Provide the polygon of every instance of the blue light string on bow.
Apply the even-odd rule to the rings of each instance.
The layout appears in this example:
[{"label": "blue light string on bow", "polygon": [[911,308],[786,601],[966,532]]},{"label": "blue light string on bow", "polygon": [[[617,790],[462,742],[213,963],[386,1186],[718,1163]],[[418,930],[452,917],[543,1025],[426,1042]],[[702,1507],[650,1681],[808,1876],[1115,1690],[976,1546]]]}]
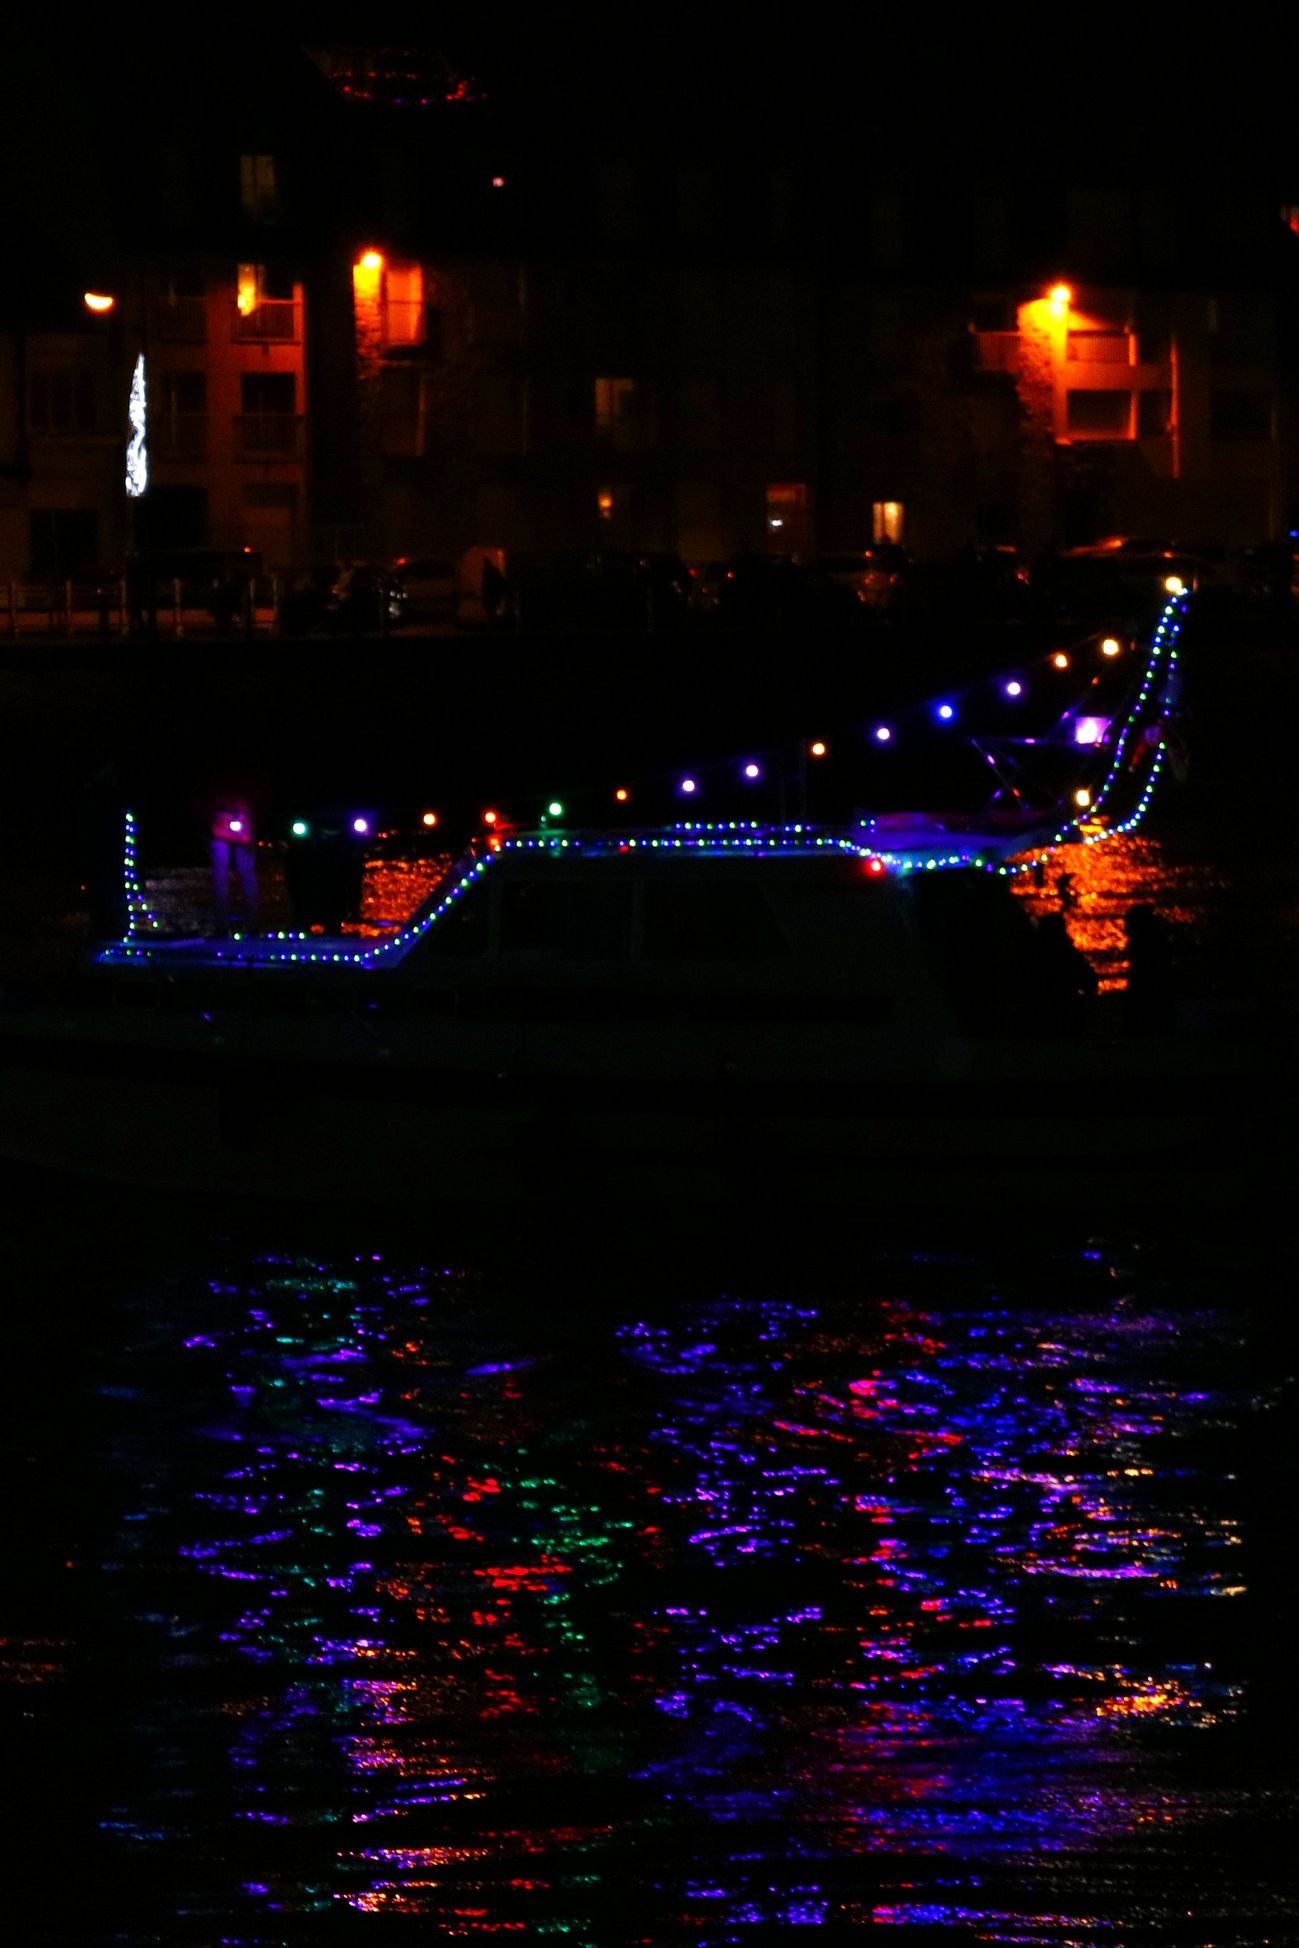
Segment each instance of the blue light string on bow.
[{"label": "blue light string on bow", "polygon": [[139,876],[137,858],[137,826],[134,814],[128,809],[124,815],[123,860],[123,885],[127,912],[125,940],[133,940],[141,927],[146,926],[157,933],[161,931],[160,920],[147,901]]},{"label": "blue light string on bow", "polygon": [[[1134,830],[1146,815],[1167,756],[1166,726],[1177,708],[1181,689],[1176,644],[1182,625],[1175,618],[1186,613],[1188,604],[1180,591],[1170,596],[1155,630],[1139,689],[1116,741],[1106,775],[1087,808],[1087,818],[1071,818],[1029,858],[997,868],[1003,874],[1013,876],[1033,869],[1058,845],[1074,842],[1089,846]],[[1088,830],[1107,801],[1120,775],[1128,747],[1139,723],[1145,732],[1157,725],[1159,732],[1153,751],[1150,773],[1131,813],[1101,830]],[[1158,716],[1149,719],[1146,709],[1161,671],[1167,673],[1158,701]]]}]

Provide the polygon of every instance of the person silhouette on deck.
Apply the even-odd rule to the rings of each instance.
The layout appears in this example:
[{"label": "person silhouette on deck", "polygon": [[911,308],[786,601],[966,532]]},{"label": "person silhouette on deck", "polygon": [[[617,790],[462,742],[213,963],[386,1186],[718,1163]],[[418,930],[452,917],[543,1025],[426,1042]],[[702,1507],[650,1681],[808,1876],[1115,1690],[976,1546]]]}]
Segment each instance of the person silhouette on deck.
[{"label": "person silhouette on deck", "polygon": [[229,931],[231,915],[230,886],[232,871],[238,882],[242,921],[245,927],[256,927],[259,907],[256,852],[261,823],[262,793],[257,779],[230,775],[219,778],[199,795],[199,811],[207,829],[212,877],[212,906],[215,931],[221,935]]}]

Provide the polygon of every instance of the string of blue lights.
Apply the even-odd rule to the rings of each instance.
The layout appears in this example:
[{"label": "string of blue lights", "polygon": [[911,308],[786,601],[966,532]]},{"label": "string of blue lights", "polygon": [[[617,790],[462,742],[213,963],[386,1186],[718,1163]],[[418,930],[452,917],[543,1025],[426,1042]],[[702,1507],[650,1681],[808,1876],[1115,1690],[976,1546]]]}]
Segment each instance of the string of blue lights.
[{"label": "string of blue lights", "polygon": [[[969,866],[1011,876],[1035,869],[1060,844],[1093,845],[1139,826],[1149,807],[1168,754],[1168,727],[1180,704],[1177,641],[1187,604],[1182,588],[1172,589],[1152,637],[1141,679],[1114,741],[1106,772],[1095,793],[1081,788],[1075,795],[1076,812],[1019,858],[989,858],[987,842],[945,850],[889,848],[866,836],[821,831],[807,821],[774,826],[755,821],[683,821],[659,833],[492,832],[481,855],[472,841],[448,889],[434,896],[402,929],[380,941],[352,947],[285,930],[257,936],[236,932],[228,943],[212,944],[213,957],[241,962],[345,964],[361,968],[391,965],[455,906],[502,853],[522,849],[583,856],[669,849],[723,854],[829,850],[850,852],[864,860],[869,871],[914,872]],[[124,939],[101,950],[105,959],[148,957],[153,942],[139,938],[144,927],[155,937],[162,933],[158,917],[149,905],[138,873],[136,817],[126,812],[123,872],[129,922]],[[1102,825],[1097,821],[1133,765],[1129,753],[1138,735],[1150,748],[1150,766],[1133,808],[1124,817]],[[678,786],[688,798],[698,790],[698,779],[687,773]],[[744,765],[745,776],[761,775],[757,758]],[[549,816],[562,817],[563,803],[552,800]],[[1011,677],[1002,684],[1008,695],[1021,693],[1010,688],[1021,680]],[[619,786],[615,800],[626,803],[629,793]],[[931,707],[939,711],[956,708],[945,700]],[[825,745],[809,746],[815,755],[826,755]],[[872,830],[868,821],[857,829],[863,835]],[[1102,740],[1088,740],[1088,748],[1097,748]]]}]

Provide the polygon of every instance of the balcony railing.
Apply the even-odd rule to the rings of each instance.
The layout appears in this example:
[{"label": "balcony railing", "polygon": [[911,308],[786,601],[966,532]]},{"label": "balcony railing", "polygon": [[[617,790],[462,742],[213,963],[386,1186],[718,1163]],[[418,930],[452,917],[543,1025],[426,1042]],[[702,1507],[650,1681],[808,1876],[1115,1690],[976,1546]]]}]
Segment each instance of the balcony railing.
[{"label": "balcony railing", "polygon": [[273,458],[295,460],[300,457],[302,418],[296,414],[271,412],[236,416],[234,420],[235,450],[238,457]]},{"label": "balcony railing", "polygon": [[150,307],[150,320],[155,338],[162,342],[203,343],[207,336],[206,300],[200,295],[184,295],[154,300]]},{"label": "balcony railing", "polygon": [[1069,361],[1078,362],[1121,364],[1131,364],[1131,343],[1129,334],[1122,331],[1072,331],[1068,332],[1066,352]]},{"label": "balcony railing", "polygon": [[232,313],[232,337],[235,342],[260,342],[299,343],[301,335],[300,305],[294,299],[261,299],[249,312],[241,312],[236,305]]}]

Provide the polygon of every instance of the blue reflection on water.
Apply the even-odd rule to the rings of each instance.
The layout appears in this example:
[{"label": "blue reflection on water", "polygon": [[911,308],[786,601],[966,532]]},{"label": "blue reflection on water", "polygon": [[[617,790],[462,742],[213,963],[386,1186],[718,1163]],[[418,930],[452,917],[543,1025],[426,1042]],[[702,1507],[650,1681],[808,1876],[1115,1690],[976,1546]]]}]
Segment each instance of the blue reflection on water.
[{"label": "blue reflection on water", "polygon": [[1261,1887],[1229,1919],[1233,1834],[1246,1816],[1273,1831],[1294,1807],[1274,1778],[1244,1787],[1235,1764],[1249,1737],[1246,1549],[1232,1453],[1292,1394],[1288,1372],[1258,1378],[1243,1314],[1191,1303],[1115,1253],[1092,1250],[998,1275],[987,1263],[896,1259],[865,1268],[831,1295],[686,1297],[652,1315],[571,1318],[463,1275],[365,1256],[334,1265],[271,1254],[139,1297],[129,1337],[100,1373],[96,1469],[114,1509],[102,1571],[137,1683],[119,1700],[105,1671],[100,1708],[116,1716],[125,1760],[99,1812],[101,1831],[141,1860],[176,1912],[249,1944],[330,1913],[421,1917],[444,1932],[718,1944],[797,1926],[898,1926],[986,1942],[1251,1941],[1296,1919],[1291,1895]]}]

